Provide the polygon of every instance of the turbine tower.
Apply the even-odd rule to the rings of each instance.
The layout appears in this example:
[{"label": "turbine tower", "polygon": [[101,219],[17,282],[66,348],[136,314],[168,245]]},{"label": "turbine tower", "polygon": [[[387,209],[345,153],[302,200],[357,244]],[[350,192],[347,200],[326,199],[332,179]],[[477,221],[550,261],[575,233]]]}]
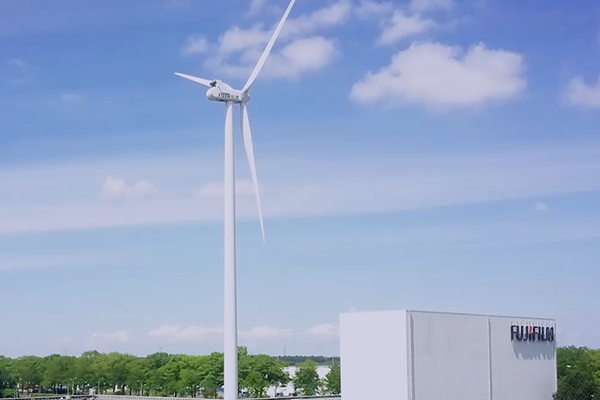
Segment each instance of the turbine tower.
[{"label": "turbine tower", "polygon": [[250,76],[242,90],[237,90],[219,80],[210,80],[179,73],[176,75],[200,84],[208,88],[206,95],[209,101],[225,102],[224,157],[224,400],[238,400],[237,302],[236,275],[236,244],[235,221],[235,178],[233,124],[233,104],[240,104],[241,127],[245,150],[248,158],[256,199],[263,243],[265,242],[264,228],[251,131],[246,103],[250,100],[249,91],[264,65],[293,7],[296,0],[291,1]]}]

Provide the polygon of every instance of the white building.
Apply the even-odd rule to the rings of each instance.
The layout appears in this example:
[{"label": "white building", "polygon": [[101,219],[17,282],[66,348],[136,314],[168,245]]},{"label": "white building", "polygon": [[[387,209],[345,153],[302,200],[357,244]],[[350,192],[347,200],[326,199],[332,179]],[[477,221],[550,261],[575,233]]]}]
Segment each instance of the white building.
[{"label": "white building", "polygon": [[[269,388],[266,393],[268,397],[275,397],[276,395],[281,396],[292,396],[295,391],[295,388],[293,382],[289,382],[286,386],[274,387]],[[326,378],[325,377],[331,368],[328,366],[317,366],[317,373],[320,379]],[[294,379],[296,371],[296,366],[291,366],[283,369],[290,374],[290,378]]]},{"label": "white building", "polygon": [[550,319],[505,317],[497,316],[457,314],[401,310],[395,311],[343,313],[340,317],[340,338],[343,400],[366,400],[374,398],[389,400],[551,400],[557,386],[556,363],[555,321]]}]

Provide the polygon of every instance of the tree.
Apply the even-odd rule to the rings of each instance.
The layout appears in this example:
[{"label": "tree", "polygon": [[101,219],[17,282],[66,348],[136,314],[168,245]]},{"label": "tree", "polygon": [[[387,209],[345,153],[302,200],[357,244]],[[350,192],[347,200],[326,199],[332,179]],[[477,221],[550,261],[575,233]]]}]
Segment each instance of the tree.
[{"label": "tree", "polygon": [[126,383],[131,395],[132,391],[142,395],[143,387],[148,384],[148,381],[150,369],[150,365],[149,361],[145,358],[136,358],[129,360],[126,366],[127,375],[126,378]]},{"label": "tree", "polygon": [[217,382],[218,378],[211,373],[209,373],[203,380],[201,384],[202,391],[203,397],[208,398],[217,398],[217,392],[219,386]]},{"label": "tree", "polygon": [[179,391],[183,394],[188,395],[192,397],[196,397],[201,388],[202,376],[201,371],[197,369],[193,368],[186,368],[180,371],[180,386]]},{"label": "tree", "polygon": [[18,382],[22,388],[33,391],[37,386],[41,386],[42,382],[42,359],[34,356],[24,356],[15,360],[14,366],[16,375],[18,378]]},{"label": "tree", "polygon": [[289,375],[284,370],[286,366],[284,362],[275,359],[267,355],[260,354],[258,355],[246,355],[239,358],[239,373],[240,381],[244,381],[247,376],[253,371],[257,371],[268,385],[276,385],[287,384],[289,381]]},{"label": "tree", "polygon": [[557,372],[559,380],[574,370],[585,371],[591,372],[593,368],[593,362],[592,351],[586,347],[566,346],[568,347],[562,347],[557,349]]},{"label": "tree", "polygon": [[557,392],[553,396],[554,400],[591,400],[600,395],[600,392],[595,384],[592,374],[588,371],[578,370],[573,371],[560,379]]},{"label": "tree", "polygon": [[339,364],[335,364],[331,366],[329,371],[326,375],[324,381],[324,387],[326,394],[337,395],[341,394],[341,370]]},{"label": "tree", "polygon": [[58,390],[73,390],[73,386],[75,386],[77,361],[77,357],[67,356],[63,356],[56,354],[54,354],[44,358],[41,364],[42,384],[44,388],[51,388],[54,393],[58,393]]},{"label": "tree", "polygon": [[253,370],[244,378],[243,383],[244,387],[248,389],[250,393],[252,398],[262,398],[265,396],[265,392],[269,385],[262,375],[259,371]]},{"label": "tree", "polygon": [[317,365],[313,360],[308,360],[298,365],[295,376],[293,381],[296,389],[300,391],[302,395],[307,396],[312,396],[316,395],[320,386],[320,380],[317,371]]},{"label": "tree", "polygon": [[82,354],[75,362],[73,374],[75,379],[75,384],[83,389],[88,389],[93,387],[97,389],[97,387],[100,377],[95,368],[96,359],[101,355],[96,351],[87,351]]},{"label": "tree", "polygon": [[13,362],[12,360],[4,357],[0,355],[0,398],[3,397],[7,398],[11,397],[15,397],[15,392],[16,380],[14,379]]}]

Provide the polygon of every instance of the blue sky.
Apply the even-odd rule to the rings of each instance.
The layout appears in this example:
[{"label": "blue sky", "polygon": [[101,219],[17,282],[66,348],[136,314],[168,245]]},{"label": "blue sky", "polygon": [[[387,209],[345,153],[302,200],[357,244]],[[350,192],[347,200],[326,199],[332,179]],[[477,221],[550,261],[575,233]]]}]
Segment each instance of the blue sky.
[{"label": "blue sky", "polygon": [[[596,303],[600,240],[600,3],[583,0],[575,8],[570,1],[416,0],[382,2],[353,0],[299,0],[261,77],[253,87],[249,105],[266,223],[267,245],[262,244],[245,156],[237,136],[239,321],[241,342],[253,352],[308,354],[338,354],[337,316],[353,307],[369,310],[404,308],[549,317],[558,319],[560,343],[599,347],[600,309]],[[223,1],[193,0],[58,0],[51,4],[37,0],[0,0],[0,310],[0,355],[78,353],[90,349],[146,354],[159,350],[200,354],[222,349],[222,252],[221,203],[223,106],[206,101],[203,88],[172,75],[179,71],[242,86],[288,2],[283,0]]]}]

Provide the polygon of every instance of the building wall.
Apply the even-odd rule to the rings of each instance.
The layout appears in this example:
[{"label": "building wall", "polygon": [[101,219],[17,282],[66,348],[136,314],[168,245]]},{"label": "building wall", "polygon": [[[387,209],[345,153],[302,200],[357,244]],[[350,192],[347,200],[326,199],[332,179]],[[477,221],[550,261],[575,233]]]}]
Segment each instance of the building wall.
[{"label": "building wall", "polygon": [[487,318],[462,315],[419,312],[410,312],[410,326],[412,341],[411,351],[413,384],[410,400],[439,400],[444,399],[477,400],[489,399],[489,386],[488,331]]},{"label": "building wall", "polygon": [[409,399],[414,400],[437,400],[441,399],[474,400],[549,400],[556,389],[556,351],[555,342],[543,342],[539,341],[521,342],[511,340],[511,325],[540,326],[556,327],[553,320],[527,319],[516,319],[507,317],[409,311],[409,349],[411,384],[409,388]]},{"label": "building wall", "polygon": [[348,313],[340,315],[340,341],[341,367],[342,375],[341,379],[343,400],[366,400],[374,398],[384,398],[388,400],[407,400],[408,389],[407,314],[403,311],[365,312]]},{"label": "building wall", "polygon": [[520,319],[508,317],[411,311],[362,312],[342,314],[340,318],[340,344],[343,400],[363,400],[373,398],[374,394],[387,400],[550,400],[556,389],[556,341],[512,341],[511,334],[511,325],[552,327],[556,333],[555,321],[545,319]]},{"label": "building wall", "polygon": [[502,317],[490,317],[493,378],[492,382],[493,392],[493,400],[517,400],[521,399],[534,400],[547,400],[551,398],[557,387],[556,368],[556,341],[550,342],[542,342],[538,341],[526,342],[512,341],[510,336],[511,325],[540,326],[550,326],[556,328],[553,320],[517,319]]}]

